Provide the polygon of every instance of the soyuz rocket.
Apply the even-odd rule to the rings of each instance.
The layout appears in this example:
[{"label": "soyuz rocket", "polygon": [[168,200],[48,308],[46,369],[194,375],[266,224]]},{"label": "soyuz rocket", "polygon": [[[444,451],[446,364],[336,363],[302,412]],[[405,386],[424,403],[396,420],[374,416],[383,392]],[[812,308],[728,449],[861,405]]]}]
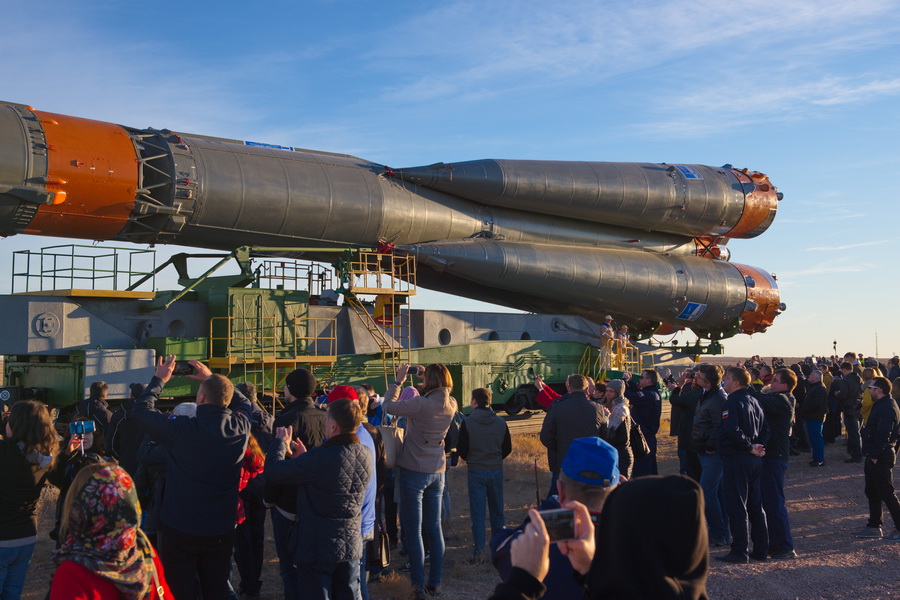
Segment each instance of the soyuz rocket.
[{"label": "soyuz rocket", "polygon": [[774,277],[761,269],[732,262],[725,244],[731,238],[756,238],[772,224],[781,195],[764,174],[742,169],[698,165],[489,159],[406,168],[392,168],[352,156],[152,129],[141,129],[40,111],[24,105],[0,102],[0,236],[23,234],[230,250],[242,246],[304,247],[307,259],[324,259],[308,249],[388,244],[416,258],[418,286],[533,312],[575,314],[599,322],[607,313],[644,336],[661,329],[687,329],[712,338],[764,331],[784,309]]}]

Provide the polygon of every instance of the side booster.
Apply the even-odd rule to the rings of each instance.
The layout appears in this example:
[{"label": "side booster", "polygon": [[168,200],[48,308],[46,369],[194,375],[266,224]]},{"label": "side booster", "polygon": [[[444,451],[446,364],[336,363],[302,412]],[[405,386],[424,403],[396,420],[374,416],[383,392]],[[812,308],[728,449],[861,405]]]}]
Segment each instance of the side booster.
[{"label": "side booster", "polygon": [[764,271],[727,262],[727,239],[756,237],[772,223],[780,196],[764,174],[729,167],[635,163],[486,160],[396,170],[351,156],[149,129],[140,129],[39,111],[23,105],[0,102],[0,236],[22,234],[142,243],[165,243],[228,250],[244,245],[298,247],[373,246],[384,240],[417,257],[419,285],[526,310],[573,313],[599,320],[607,313],[648,333],[662,323],[688,327],[699,334],[720,336],[764,331],[783,308],[774,279]]}]

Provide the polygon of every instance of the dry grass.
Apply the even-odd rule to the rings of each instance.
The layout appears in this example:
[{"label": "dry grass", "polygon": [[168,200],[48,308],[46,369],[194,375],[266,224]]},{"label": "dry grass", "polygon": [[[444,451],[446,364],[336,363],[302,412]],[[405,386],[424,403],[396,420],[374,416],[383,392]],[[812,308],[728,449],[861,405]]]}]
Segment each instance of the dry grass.
[{"label": "dry grass", "polygon": [[413,588],[409,578],[393,571],[390,571],[381,577],[378,582],[369,583],[368,587],[369,593],[371,598],[377,598],[383,600],[407,600],[413,593]]},{"label": "dry grass", "polygon": [[538,470],[547,471],[548,467],[547,458],[547,450],[540,441],[538,434],[513,434],[513,452],[504,462],[504,468],[507,469],[519,467],[527,467],[532,468],[537,460]]}]

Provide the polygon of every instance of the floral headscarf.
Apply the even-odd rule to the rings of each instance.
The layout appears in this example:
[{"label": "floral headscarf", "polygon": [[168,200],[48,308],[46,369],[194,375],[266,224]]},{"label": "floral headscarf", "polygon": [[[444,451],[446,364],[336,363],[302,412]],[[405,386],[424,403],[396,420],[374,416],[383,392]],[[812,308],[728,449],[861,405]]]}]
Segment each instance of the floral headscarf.
[{"label": "floral headscarf", "polygon": [[60,548],[53,555],[54,562],[72,561],[85,567],[95,574],[113,583],[126,600],[140,600],[149,596],[156,576],[153,559],[155,553],[146,536],[140,528],[141,512],[134,483],[126,471],[116,465],[107,465],[94,472],[81,489],[70,491],[78,494],[72,501],[65,538]]}]

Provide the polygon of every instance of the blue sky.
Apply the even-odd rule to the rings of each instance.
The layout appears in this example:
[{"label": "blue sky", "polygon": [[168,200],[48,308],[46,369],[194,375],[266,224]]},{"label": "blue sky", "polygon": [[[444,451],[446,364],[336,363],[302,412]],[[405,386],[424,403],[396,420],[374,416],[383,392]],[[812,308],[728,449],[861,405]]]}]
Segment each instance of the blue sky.
[{"label": "blue sky", "polygon": [[[731,241],[732,259],[776,273],[788,308],[767,334],[736,337],[726,343],[727,354],[797,355],[830,353],[834,339],[840,351],[877,352],[883,357],[900,351],[900,321],[892,315],[900,288],[891,268],[895,261],[900,153],[900,0],[839,1],[658,2],[444,2],[273,1],[235,6],[205,1],[140,3],[51,1],[4,6],[5,31],[0,40],[0,99],[32,105],[37,109],[108,121],[353,154],[395,167],[488,158],[731,164],[765,172],[785,195],[773,226],[758,239]],[[11,251],[48,245],[51,240],[18,236],[0,241],[0,274],[8,278]],[[420,294],[416,307],[469,308],[470,302],[433,294]]]}]

